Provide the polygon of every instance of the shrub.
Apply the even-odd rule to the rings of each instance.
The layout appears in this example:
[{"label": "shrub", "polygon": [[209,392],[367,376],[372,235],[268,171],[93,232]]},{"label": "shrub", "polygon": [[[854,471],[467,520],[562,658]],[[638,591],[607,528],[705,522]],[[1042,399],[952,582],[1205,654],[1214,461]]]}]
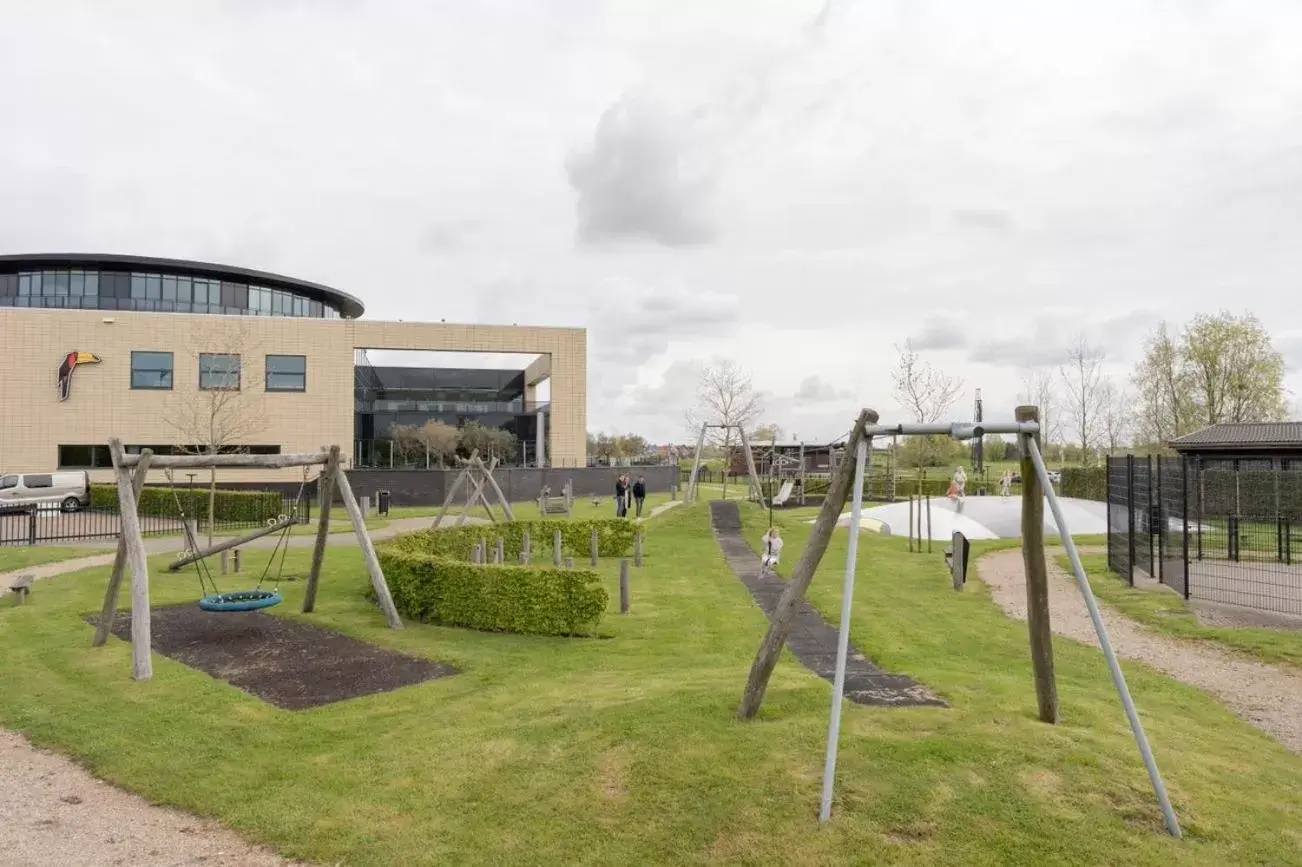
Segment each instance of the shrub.
[{"label": "shrub", "polygon": [[403,616],[424,622],[480,630],[525,634],[570,636],[592,634],[605,611],[609,599],[597,573],[589,570],[543,568],[514,565],[479,565],[386,544],[377,552],[397,608]]},{"label": "shrub", "polygon": [[[283,496],[277,492],[217,490],[214,506],[214,520],[238,523],[260,523],[281,513],[284,509]],[[141,493],[139,511],[142,516],[180,518],[177,503],[178,498],[187,518],[206,521],[210,495],[206,488],[178,489],[145,486]],[[119,508],[117,485],[95,484],[91,486],[91,509],[116,513]]]},{"label": "shrub", "polygon": [[1059,495],[1066,497],[1072,497],[1103,502],[1107,501],[1107,467],[1069,467],[1061,469],[1061,482],[1059,486]]},{"label": "shrub", "polygon": [[536,561],[540,554],[552,552],[554,531],[560,529],[562,536],[562,556],[585,557],[590,553],[591,533],[594,528],[598,531],[599,557],[621,557],[632,553],[636,533],[641,526],[623,518],[580,520],[520,520],[489,526],[468,526],[423,530],[398,536],[384,544],[401,550],[464,561],[468,560],[474,547],[482,538],[492,550],[498,537],[503,537],[505,557],[516,560],[523,547],[523,537],[526,530],[531,534],[531,553]]}]

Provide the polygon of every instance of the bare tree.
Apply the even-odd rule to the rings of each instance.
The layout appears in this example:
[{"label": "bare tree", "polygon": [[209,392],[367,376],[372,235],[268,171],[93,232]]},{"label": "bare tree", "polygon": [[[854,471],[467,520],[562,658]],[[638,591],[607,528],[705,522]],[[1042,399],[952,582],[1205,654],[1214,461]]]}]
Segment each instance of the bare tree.
[{"label": "bare tree", "polygon": [[[196,454],[215,454],[233,451],[248,445],[264,424],[258,403],[263,375],[262,366],[254,361],[262,357],[248,323],[233,317],[223,317],[220,323],[199,322],[192,324],[184,345],[189,347],[198,379],[195,388],[188,385],[174,389],[164,419],[181,440],[180,446],[183,451]],[[217,469],[210,468],[207,520],[208,546],[212,545],[217,489]]]},{"label": "bare tree", "polygon": [[[923,424],[938,422],[949,413],[964,385],[963,380],[949,375],[924,360],[912,349],[911,342],[906,340],[903,347],[897,347],[899,356],[896,367],[892,372],[893,390],[897,401],[915,422]],[[907,449],[901,454],[913,456],[920,473],[922,467],[928,466],[944,452],[941,443],[937,438],[915,438],[914,448]]]},{"label": "bare tree", "polygon": [[1081,445],[1081,466],[1089,466],[1091,444],[1095,443],[1100,426],[1102,387],[1104,381],[1103,366],[1105,355],[1102,349],[1089,343],[1082,334],[1068,352],[1067,361],[1059,370],[1066,389],[1065,400],[1065,413],[1072,426],[1072,434]]},{"label": "bare tree", "polygon": [[1115,454],[1124,443],[1131,429],[1133,420],[1130,395],[1126,393],[1110,378],[1105,377],[1100,385],[1099,394],[1099,422],[1102,441],[1109,455]]},{"label": "bare tree", "polygon": [[688,427],[698,433],[704,423],[728,426],[717,432],[711,431],[708,440],[722,446],[724,454],[723,495],[727,497],[727,483],[735,426],[750,427],[763,411],[761,396],[754,391],[751,377],[732,361],[724,360],[713,366],[705,367],[698,385],[696,405],[686,412]]},{"label": "bare tree", "polygon": [[1051,371],[1041,367],[1029,367],[1022,374],[1022,389],[1018,401],[1039,407],[1042,446],[1046,455],[1052,453],[1054,441],[1060,441],[1061,423],[1058,418],[1055,379]]}]

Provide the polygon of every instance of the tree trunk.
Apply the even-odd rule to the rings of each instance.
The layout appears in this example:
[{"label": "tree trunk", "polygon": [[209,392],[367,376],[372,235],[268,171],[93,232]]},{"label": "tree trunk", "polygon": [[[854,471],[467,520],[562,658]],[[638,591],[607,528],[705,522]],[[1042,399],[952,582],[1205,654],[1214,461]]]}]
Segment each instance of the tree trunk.
[{"label": "tree trunk", "polygon": [[[871,409],[863,409],[845,445],[844,457],[834,476],[829,481],[829,488],[808,542],[783,593],[773,614],[768,631],[755,657],[738,714],[742,720],[752,719],[760,710],[767,687],[791,628],[792,621],[816,572],[849,494],[855,472],[858,445],[865,435],[865,426],[877,423],[879,415]],[[858,532],[858,528],[851,528],[850,532]]]}]

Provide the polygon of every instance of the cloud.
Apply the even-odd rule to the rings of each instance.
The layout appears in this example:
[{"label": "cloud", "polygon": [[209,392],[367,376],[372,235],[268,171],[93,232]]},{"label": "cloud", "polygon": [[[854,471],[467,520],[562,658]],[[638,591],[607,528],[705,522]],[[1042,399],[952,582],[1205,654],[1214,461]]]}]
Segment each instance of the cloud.
[{"label": "cloud", "polygon": [[852,399],[854,395],[853,391],[839,389],[814,374],[802,380],[794,395],[794,401],[798,404],[807,404]]},{"label": "cloud", "polygon": [[968,354],[969,361],[999,367],[1024,369],[1030,367],[1057,366],[1064,363],[1072,346],[1079,337],[1083,337],[1093,346],[1103,351],[1106,360],[1116,363],[1133,360],[1141,350],[1144,338],[1160,319],[1152,310],[1140,309],[1116,317],[1090,322],[1069,314],[1044,315],[1036,318],[1029,326],[1022,327],[1010,322],[1004,329],[1010,335],[983,340]]},{"label": "cloud", "polygon": [[645,240],[671,247],[698,245],[713,240],[718,230],[709,200],[714,187],[716,167],[687,122],[647,98],[631,93],[603,112],[589,149],[571,155],[566,166],[567,179],[577,195],[578,239],[588,245],[623,239]]},{"label": "cloud", "polygon": [[921,330],[910,339],[913,349],[920,351],[961,349],[967,345],[967,331],[959,324],[946,317],[940,316],[931,316],[926,319]]},{"label": "cloud", "polygon": [[952,223],[960,228],[1000,232],[1011,231],[1014,224],[1012,215],[1006,211],[995,209],[958,209],[951,212],[950,217]]}]

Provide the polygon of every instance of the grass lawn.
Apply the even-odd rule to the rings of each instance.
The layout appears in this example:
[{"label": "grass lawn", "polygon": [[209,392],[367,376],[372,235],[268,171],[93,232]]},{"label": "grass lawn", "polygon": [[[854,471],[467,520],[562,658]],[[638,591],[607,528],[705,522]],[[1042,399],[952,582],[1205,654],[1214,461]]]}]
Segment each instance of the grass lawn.
[{"label": "grass lawn", "polygon": [[[889,669],[917,676],[953,704],[951,708],[880,709],[846,706],[834,821],[825,829],[816,823],[830,687],[785,657],[773,680],[761,721],[739,724],[733,715],[766,620],[723,564],[702,505],[672,510],[657,520],[644,569],[633,570],[631,615],[616,615],[616,562],[602,564],[613,611],[601,625],[609,640],[531,638],[422,626],[391,632],[363,597],[365,574],[357,551],[331,548],[314,622],[380,644],[452,664],[463,672],[445,680],[308,711],[284,712],[159,655],[149,684],[131,682],[129,646],[116,640],[94,651],[82,615],[97,610],[107,569],[49,580],[32,605],[0,610],[0,723],[83,760],[95,773],[155,800],[216,817],[291,856],[357,864],[641,864],[654,863],[1149,864],[1302,863],[1302,762],[1201,693],[1134,665],[1126,670],[1188,837],[1181,843],[1168,838],[1099,652],[1071,642],[1055,642],[1063,722],[1054,728],[1036,722],[1025,624],[1003,618],[977,581],[959,595],[950,590],[940,555],[909,555],[902,540],[864,534],[854,614],[855,643]],[[826,612],[837,611],[846,533],[835,538],[810,598]],[[194,603],[193,576],[169,576],[155,559],[154,603]],[[272,613],[297,619],[303,585],[281,585],[288,601]],[[788,563],[794,563],[809,526],[788,522]],[[743,506],[749,536],[759,539],[766,515]],[[309,552],[295,550],[288,558],[301,571]],[[248,551],[250,569],[267,553]]]},{"label": "grass lawn", "polygon": [[[591,497],[575,496],[571,518],[578,520],[615,517],[614,493],[600,496],[598,505],[594,506]],[[391,509],[389,518],[394,519],[437,516],[442,504],[434,506],[398,507]],[[518,520],[542,518],[536,500],[512,504],[512,510]],[[670,495],[666,493],[655,493],[647,496],[644,506],[644,517],[648,516],[652,509],[670,501]],[[453,506],[445,519],[445,523],[455,520],[462,507],[462,503]],[[472,517],[487,518],[481,503],[469,513]],[[494,515],[500,520],[505,518],[504,511],[495,504]],[[564,519],[563,515],[551,515],[550,519]]]},{"label": "grass lawn", "polygon": [[[1302,666],[1302,632],[1287,629],[1210,627],[1200,624],[1191,606],[1177,594],[1164,588],[1131,588],[1120,575],[1108,569],[1106,554],[1082,555],[1082,563],[1096,596],[1127,616],[1160,632],[1177,638],[1215,642],[1229,649],[1247,654],[1267,662]],[[1065,555],[1059,555],[1058,564],[1070,574],[1070,565]]]},{"label": "grass lawn", "polygon": [[112,553],[117,541],[113,541],[103,548],[86,547],[82,548],[64,547],[29,546],[0,547],[0,573],[10,572],[50,563],[94,556],[105,553]]}]

